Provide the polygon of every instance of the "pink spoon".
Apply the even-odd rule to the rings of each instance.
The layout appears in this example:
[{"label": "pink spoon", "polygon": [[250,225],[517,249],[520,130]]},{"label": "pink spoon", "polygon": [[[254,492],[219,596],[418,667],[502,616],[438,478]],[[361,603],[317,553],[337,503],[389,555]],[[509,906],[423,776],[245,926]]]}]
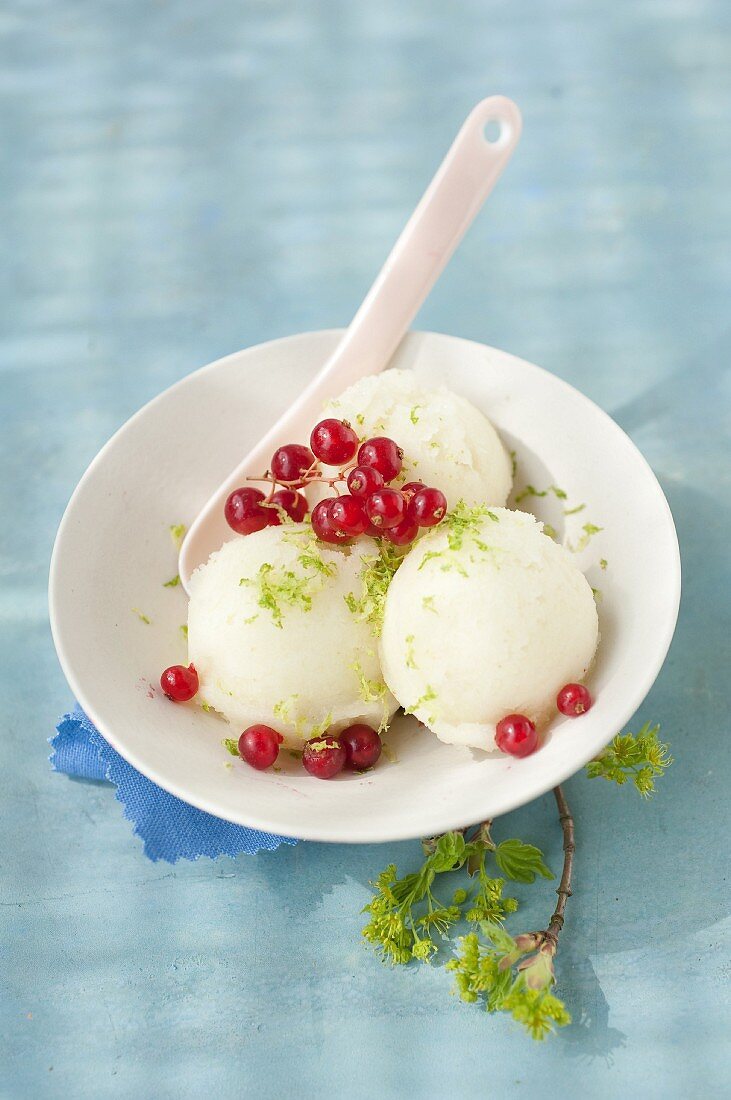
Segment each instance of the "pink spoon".
[{"label": "pink spoon", "polygon": [[[192,524],[182,544],[179,557],[179,573],[186,590],[193,570],[233,535],[224,518],[224,504],[228,495],[248,478],[264,472],[276,447],[308,437],[326,401],[362,377],[384,369],[464,234],[497,181],[519,141],[522,119],[515,103],[502,96],[492,96],[478,103],[466,120],[332,356],[285,413],[216,490]],[[487,127],[498,128],[495,140],[487,136]]]}]

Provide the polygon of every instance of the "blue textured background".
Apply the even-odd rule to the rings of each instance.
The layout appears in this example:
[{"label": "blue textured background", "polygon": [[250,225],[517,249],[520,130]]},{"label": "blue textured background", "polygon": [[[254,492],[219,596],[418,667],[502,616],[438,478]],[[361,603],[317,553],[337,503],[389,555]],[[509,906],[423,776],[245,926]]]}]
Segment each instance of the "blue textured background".
[{"label": "blue textured background", "polygon": [[[716,1097],[728,1084],[728,956],[722,948],[728,899],[728,465],[720,416],[731,347],[731,7],[726,0],[372,0],[368,4],[309,0],[126,1],[6,3],[0,15],[1,236],[2,524],[0,665],[3,679],[0,1087],[3,1097],[319,1097]],[[526,117],[522,145],[500,186],[423,311],[419,325],[491,342],[541,364],[577,385],[619,419],[657,470],[677,518],[685,569],[684,605],[670,658],[640,716],[661,720],[678,761],[652,804],[579,776],[568,785],[579,837],[576,889],[559,957],[560,989],[574,1013],[575,1025],[543,1047],[532,1046],[514,1026],[450,999],[443,969],[388,972],[359,945],[360,916],[370,878],[393,856],[405,867],[419,856],[417,844],[356,848],[303,845],[251,858],[166,867],[147,863],[109,788],[51,774],[45,739],[70,700],[48,636],[45,588],[50,545],[69,493],[98,447],[139,405],[193,368],[233,350],[277,335],[346,323],[462,119],[476,100],[497,90],[516,97]],[[536,840],[557,866],[560,841],[547,798],[500,823],[497,832]],[[532,887],[524,925],[541,924],[553,901],[549,885]]]}]

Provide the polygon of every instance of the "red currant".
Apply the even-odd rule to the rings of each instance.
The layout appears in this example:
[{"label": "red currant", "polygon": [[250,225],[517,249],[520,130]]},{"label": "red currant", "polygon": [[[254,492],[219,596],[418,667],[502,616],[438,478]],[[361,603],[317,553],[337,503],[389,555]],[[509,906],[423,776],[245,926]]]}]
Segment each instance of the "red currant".
[{"label": "red currant", "polygon": [[247,535],[261,530],[267,526],[278,522],[277,514],[275,509],[263,507],[264,495],[259,489],[248,487],[244,487],[235,490],[228,496],[224,509],[225,518],[229,526],[239,534]]},{"label": "red currant", "polygon": [[382,476],[387,484],[392,481],[398,476],[402,468],[403,452],[392,439],[384,437],[377,437],[368,440],[361,445],[358,451],[358,464],[375,468]]},{"label": "red currant", "polygon": [[311,433],[310,444],[312,451],[317,459],[329,465],[339,466],[350,461],[355,455],[358,445],[358,436],[348,422],[329,418],[318,423]]},{"label": "red currant", "polygon": [[344,533],[349,536],[356,536],[364,533],[369,526],[369,520],[366,514],[363,501],[355,496],[343,495],[331,501],[328,517],[330,523],[335,529]]},{"label": "red currant", "polygon": [[447,503],[446,498],[442,492],[435,488],[422,488],[415,493],[409,502],[408,509],[408,515],[410,519],[421,527],[430,527],[438,524],[443,518],[447,509]]},{"label": "red currant", "polygon": [[495,743],[502,752],[518,757],[524,757],[530,754],[536,749],[538,742],[538,737],[534,723],[524,715],[518,714],[509,714],[496,725]]},{"label": "red currant", "polygon": [[330,516],[330,510],[333,503],[333,498],[328,498],[319,502],[312,510],[311,519],[313,530],[318,539],[326,543],[339,544],[346,543],[350,537],[333,526]]},{"label": "red currant", "polygon": [[241,756],[247,763],[258,770],[264,770],[276,761],[279,751],[279,746],[283,741],[283,737],[268,725],[257,724],[249,727],[242,733],[238,740],[238,749]]},{"label": "red currant", "polygon": [[415,494],[426,487],[422,482],[415,481],[413,482],[408,482],[401,487],[401,491],[406,499],[407,503],[410,501]]},{"label": "red currant", "polygon": [[320,779],[330,779],[342,770],[346,761],[346,749],[335,736],[326,736],[314,738],[305,743],[302,758],[305,769],[313,776]]},{"label": "red currant", "polygon": [[349,474],[347,480],[348,489],[353,496],[366,497],[378,489],[382,488],[385,484],[383,476],[374,467],[366,466],[356,466]]},{"label": "red currant", "polygon": [[338,735],[340,742],[346,750],[346,764],[357,771],[374,766],[381,754],[382,748],[380,736],[375,730],[366,724],[359,723],[351,726]]},{"label": "red currant", "polygon": [[278,481],[290,484],[293,486],[302,484],[302,476],[315,464],[315,459],[310,449],[303,445],[297,444],[290,444],[277,449],[272,457],[271,472]]},{"label": "red currant", "polygon": [[404,499],[401,493],[395,489],[385,488],[373,493],[367,498],[365,504],[367,515],[373,526],[380,530],[384,530],[398,526],[405,517],[406,507]]},{"label": "red currant", "polygon": [[570,717],[578,717],[590,709],[594,702],[586,686],[576,683],[571,683],[564,686],[557,695],[557,709],[563,714]]},{"label": "red currant", "polygon": [[160,678],[161,688],[169,700],[176,702],[187,702],[195,696],[199,688],[199,678],[195,668],[192,664],[186,667],[179,665],[171,666],[164,670]]},{"label": "red currant", "polygon": [[384,532],[385,537],[394,545],[399,546],[410,545],[416,538],[419,532],[419,527],[409,519],[407,515],[397,526],[389,529]]},{"label": "red currant", "polygon": [[[308,509],[307,501],[303,495],[291,489],[282,489],[275,492],[272,496],[270,504],[276,505],[281,509],[295,522],[301,522],[304,518]],[[281,518],[276,508],[273,510],[276,518],[274,522],[279,525]]]}]

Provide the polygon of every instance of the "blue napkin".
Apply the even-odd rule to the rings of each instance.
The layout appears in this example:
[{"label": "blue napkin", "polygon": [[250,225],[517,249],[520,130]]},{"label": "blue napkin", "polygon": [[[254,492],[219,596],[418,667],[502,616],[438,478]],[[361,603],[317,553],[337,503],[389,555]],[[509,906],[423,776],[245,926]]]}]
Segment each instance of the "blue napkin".
[{"label": "blue napkin", "polygon": [[234,857],[242,852],[253,854],[261,850],[274,850],[282,844],[294,845],[296,840],[236,825],[199,810],[168,793],[135,770],[110,746],[77,704],[74,711],[63,716],[57,727],[57,734],[49,740],[53,750],[50,759],[53,770],[77,777],[107,781],[116,785],[116,798],[123,804],[125,817],[133,823],[135,832],[143,841],[145,855],[153,861],[163,860],[173,863],[180,859],[194,860],[203,855],[213,859],[223,855]]}]

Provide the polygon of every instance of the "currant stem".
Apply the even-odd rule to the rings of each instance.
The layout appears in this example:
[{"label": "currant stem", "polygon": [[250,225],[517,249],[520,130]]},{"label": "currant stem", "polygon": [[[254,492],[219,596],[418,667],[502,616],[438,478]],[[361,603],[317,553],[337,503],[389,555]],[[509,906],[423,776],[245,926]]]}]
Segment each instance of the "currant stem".
[{"label": "currant stem", "polygon": [[307,471],[298,479],[294,481],[283,481],[274,477],[268,470],[264,475],[248,476],[244,480],[251,482],[269,482],[272,487],[270,495],[275,491],[276,487],[296,490],[318,482],[333,488],[338,484],[347,480],[347,475],[352,466],[343,468],[334,478],[324,478]]}]

